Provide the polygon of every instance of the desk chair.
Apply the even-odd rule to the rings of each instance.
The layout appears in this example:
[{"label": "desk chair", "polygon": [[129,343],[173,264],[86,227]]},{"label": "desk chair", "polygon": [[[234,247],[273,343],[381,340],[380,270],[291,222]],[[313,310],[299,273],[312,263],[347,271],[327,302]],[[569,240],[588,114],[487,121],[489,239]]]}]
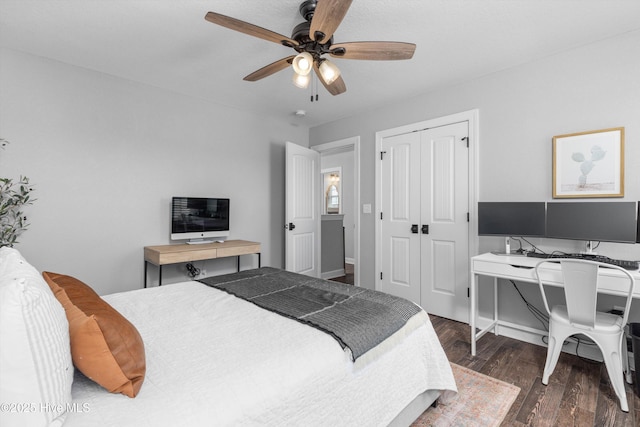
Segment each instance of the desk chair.
[{"label": "desk chair", "polygon": [[[593,261],[574,259],[556,259],[539,262],[535,269],[545,308],[550,315],[548,351],[542,381],[546,385],[556,365],[565,340],[574,334],[583,334],[592,339],[601,350],[610,380],[620,403],[621,410],[628,413],[628,406],[623,377],[626,373],[626,381],[631,383],[631,376],[629,371],[625,331],[635,283],[631,273],[619,267]],[[621,271],[629,278],[628,289],[624,289],[626,300],[624,312],[622,316],[596,311],[599,269],[604,267]],[[567,305],[556,305],[550,311],[543,283],[539,270],[553,262],[561,264],[565,296]]]}]

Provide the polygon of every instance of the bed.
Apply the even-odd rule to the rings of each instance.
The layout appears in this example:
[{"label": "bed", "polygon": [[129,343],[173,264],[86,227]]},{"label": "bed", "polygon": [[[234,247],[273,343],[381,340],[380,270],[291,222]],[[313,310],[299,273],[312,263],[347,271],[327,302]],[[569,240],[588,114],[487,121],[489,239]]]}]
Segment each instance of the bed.
[{"label": "bed", "polygon": [[[47,363],[60,379],[48,382],[70,386],[58,393],[33,391],[14,398],[3,380],[0,399],[32,399],[24,402],[41,402],[23,414],[2,412],[1,425],[128,426],[171,426],[176,425],[255,426],[364,426],[409,425],[442,394],[455,395],[456,387],[449,363],[426,314],[421,309],[401,327],[368,351],[354,351],[336,336],[306,320],[279,313],[236,295],[238,291],[228,284],[252,274],[252,283],[260,283],[261,277],[278,271],[266,268],[215,279],[208,283],[190,281],[108,295],[100,298],[132,324],[144,344],[145,373],[135,397],[110,392],[75,368],[69,375],[70,358],[64,352]],[[20,328],[13,328],[12,336],[7,338],[5,309],[7,282],[15,283],[17,275],[8,273],[7,262],[0,264],[0,295],[2,306],[0,354],[4,376],[7,340],[19,340]],[[62,322],[59,309],[46,294],[46,289],[23,262],[20,267],[40,293],[39,300],[48,300],[56,323]],[[347,286],[313,278],[321,289]],[[20,257],[14,249],[0,248],[0,261],[12,250],[12,258]],[[61,335],[62,347],[65,343],[64,324],[50,335]],[[27,325],[24,329],[29,337],[34,327]],[[40,353],[53,353],[40,348]],[[312,280],[302,275],[301,280]]]}]

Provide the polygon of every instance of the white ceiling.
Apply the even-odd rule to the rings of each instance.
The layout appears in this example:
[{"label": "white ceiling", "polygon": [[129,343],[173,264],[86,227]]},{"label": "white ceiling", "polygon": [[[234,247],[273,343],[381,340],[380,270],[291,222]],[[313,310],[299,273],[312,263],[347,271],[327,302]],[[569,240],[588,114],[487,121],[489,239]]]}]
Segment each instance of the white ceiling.
[{"label": "white ceiling", "polygon": [[311,90],[297,89],[291,82],[292,72],[287,69],[257,82],[245,82],[241,78],[265,65],[296,52],[291,49],[209,23],[204,18],[207,11],[218,12],[290,36],[294,26],[303,21],[298,12],[299,0],[0,0],[0,45],[22,51],[245,110],[291,117],[296,110],[307,110],[302,123],[313,126],[502,70],[640,28],[640,0],[355,0],[334,36],[334,41],[404,41],[418,44],[414,57],[407,61],[376,61],[336,60],[347,87],[347,93],[333,97],[319,84],[319,102],[310,102]]}]

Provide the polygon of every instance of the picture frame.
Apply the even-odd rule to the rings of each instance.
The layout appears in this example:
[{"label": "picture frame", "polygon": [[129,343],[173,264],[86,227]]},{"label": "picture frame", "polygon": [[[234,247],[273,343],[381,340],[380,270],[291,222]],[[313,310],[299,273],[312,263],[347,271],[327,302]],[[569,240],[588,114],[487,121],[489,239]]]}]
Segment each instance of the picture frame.
[{"label": "picture frame", "polygon": [[553,140],[553,181],[552,186],[553,198],[579,198],[624,197],[624,127],[618,127],[554,136]]}]

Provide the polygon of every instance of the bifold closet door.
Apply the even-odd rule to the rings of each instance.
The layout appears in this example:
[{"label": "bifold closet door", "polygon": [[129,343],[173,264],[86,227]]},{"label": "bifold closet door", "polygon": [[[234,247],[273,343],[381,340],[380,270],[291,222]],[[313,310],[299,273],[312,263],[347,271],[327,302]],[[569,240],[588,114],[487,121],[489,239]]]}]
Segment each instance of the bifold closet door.
[{"label": "bifold closet door", "polygon": [[421,299],[420,304],[427,312],[458,321],[468,322],[469,310],[467,291],[469,278],[467,273],[469,260],[468,251],[469,240],[468,203],[468,150],[467,146],[468,122],[463,122],[426,130],[421,133],[421,224],[428,225],[428,235],[421,235]]},{"label": "bifold closet door", "polygon": [[420,133],[409,133],[386,138],[382,141],[381,178],[381,219],[381,291],[408,299],[418,304],[420,303],[420,239],[419,228],[421,203],[420,198],[420,162],[421,138]]},{"label": "bifold closet door", "polygon": [[382,291],[409,299],[419,304],[430,313],[462,321],[468,321],[468,304],[466,292],[468,279],[465,273],[468,262],[468,122],[459,123],[383,138],[380,173],[381,181],[381,228],[381,287]]}]

